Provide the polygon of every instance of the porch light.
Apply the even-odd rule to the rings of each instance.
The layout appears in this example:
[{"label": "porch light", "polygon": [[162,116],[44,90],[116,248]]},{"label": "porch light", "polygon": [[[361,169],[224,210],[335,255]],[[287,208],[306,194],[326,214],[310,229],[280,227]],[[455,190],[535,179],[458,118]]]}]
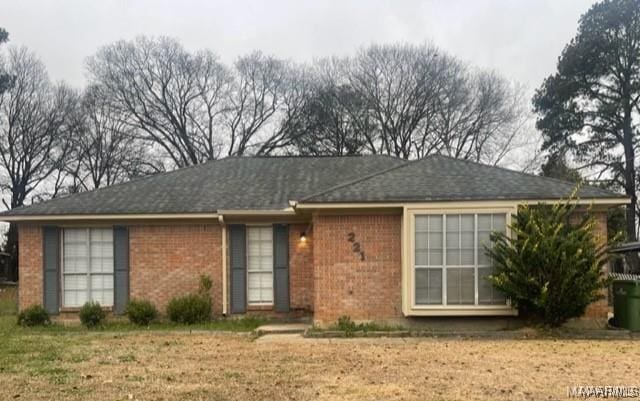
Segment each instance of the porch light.
[{"label": "porch light", "polygon": [[306,242],[307,239],[306,234],[303,230],[300,234],[300,242]]}]

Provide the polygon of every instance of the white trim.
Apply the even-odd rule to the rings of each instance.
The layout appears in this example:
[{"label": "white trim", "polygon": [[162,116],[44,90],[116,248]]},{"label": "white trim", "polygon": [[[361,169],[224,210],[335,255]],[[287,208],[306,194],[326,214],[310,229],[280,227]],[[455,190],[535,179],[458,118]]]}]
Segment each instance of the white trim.
[{"label": "white trim", "polygon": [[508,306],[504,306],[492,307],[488,306],[468,307],[441,307],[414,308],[408,316],[518,316],[518,311]]},{"label": "white trim", "polygon": [[[303,210],[310,209],[332,209],[355,208],[428,208],[457,207],[491,205],[498,207],[503,207],[517,205],[544,203],[552,203],[562,201],[562,198],[548,198],[546,199],[525,199],[503,200],[462,200],[423,202],[359,202],[350,203],[346,202],[340,203],[295,203],[295,208]],[[630,199],[621,197],[619,198],[584,198],[578,199],[574,202],[579,205],[625,205],[630,203]]]},{"label": "white trim", "polygon": [[[483,207],[467,205],[467,208],[411,208],[405,207],[403,215],[403,237],[405,241],[403,245],[402,276],[403,289],[402,296],[403,315],[408,316],[487,316],[491,315],[506,316],[514,316],[518,314],[517,310],[511,307],[507,301],[507,305],[478,305],[477,280],[477,252],[474,252],[475,272],[474,305],[446,305],[446,272],[444,268],[446,264],[446,214],[467,214],[471,213],[475,214],[474,248],[477,248],[477,214],[505,214],[505,223],[507,227],[507,235],[509,235],[508,227],[511,223],[511,216],[517,212],[518,205],[511,205],[511,207],[495,207],[495,205],[487,205]],[[442,305],[416,305],[415,300],[415,215],[442,215],[443,234]]]},{"label": "white trim", "polygon": [[228,216],[286,216],[295,215],[296,213],[293,208],[289,207],[284,209],[278,210],[244,210],[224,209],[218,210],[218,214]]},{"label": "white trim", "polygon": [[221,227],[221,243],[222,273],[222,313],[225,317],[227,313],[227,263],[227,243],[226,239],[227,233],[227,228],[224,222],[221,217],[220,221]]},{"label": "white trim", "polygon": [[92,220],[143,220],[186,219],[218,219],[219,213],[195,213],[193,214],[90,214],[48,215],[0,216],[0,221],[12,222],[15,221],[69,221]]}]

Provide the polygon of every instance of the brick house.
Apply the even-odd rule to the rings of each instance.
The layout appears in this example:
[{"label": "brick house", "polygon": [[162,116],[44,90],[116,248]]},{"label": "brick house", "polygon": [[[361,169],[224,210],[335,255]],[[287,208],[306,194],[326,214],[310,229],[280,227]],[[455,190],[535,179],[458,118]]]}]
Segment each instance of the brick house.
[{"label": "brick house", "polygon": [[[518,311],[484,279],[493,269],[483,250],[492,231],[505,231],[519,205],[552,202],[570,194],[574,184],[437,155],[410,162],[386,156],[357,156],[349,157],[256,157],[228,158],[3,212],[1,219],[19,224],[19,308],[42,303],[51,313],[72,312],[88,300],[96,300],[120,314],[129,298],[150,299],[162,312],[171,298],[196,290],[202,273],[213,280],[212,296],[215,315],[238,315],[249,313],[308,315],[321,325],[333,322],[343,314],[355,320],[439,322],[444,318],[460,321],[478,321],[516,316]],[[594,187],[582,187],[579,203],[590,205],[598,220],[599,239],[606,242],[606,210],[629,202],[625,196]],[[594,304],[588,313],[602,316],[606,309]]]}]

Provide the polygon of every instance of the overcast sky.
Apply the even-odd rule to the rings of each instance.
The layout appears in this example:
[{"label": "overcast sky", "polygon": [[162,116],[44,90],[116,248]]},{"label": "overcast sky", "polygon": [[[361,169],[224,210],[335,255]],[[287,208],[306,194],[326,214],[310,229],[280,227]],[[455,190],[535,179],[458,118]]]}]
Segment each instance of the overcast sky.
[{"label": "overcast sky", "polygon": [[175,36],[189,49],[210,48],[227,61],[256,49],[282,57],[302,61],[333,54],[343,55],[369,43],[407,42],[418,43],[429,41],[478,66],[496,69],[509,78],[518,80],[532,90],[539,85],[544,77],[554,71],[556,60],[564,45],[574,36],[579,16],[587,10],[593,0],[519,0],[357,1],[299,0],[235,1],[85,0],[0,0],[0,25],[9,31],[12,45],[27,45],[41,57],[54,80],[65,80],[78,87],[85,83],[84,60],[101,46],[122,38],[129,39],[141,34]]}]

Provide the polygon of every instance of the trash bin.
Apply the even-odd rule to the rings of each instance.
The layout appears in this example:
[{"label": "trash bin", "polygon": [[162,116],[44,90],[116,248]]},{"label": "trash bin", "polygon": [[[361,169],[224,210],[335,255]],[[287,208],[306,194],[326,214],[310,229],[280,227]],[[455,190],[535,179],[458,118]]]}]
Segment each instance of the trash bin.
[{"label": "trash bin", "polygon": [[634,280],[617,280],[613,282],[614,304],[614,316],[617,326],[623,328],[635,331],[640,331],[640,281]]}]

